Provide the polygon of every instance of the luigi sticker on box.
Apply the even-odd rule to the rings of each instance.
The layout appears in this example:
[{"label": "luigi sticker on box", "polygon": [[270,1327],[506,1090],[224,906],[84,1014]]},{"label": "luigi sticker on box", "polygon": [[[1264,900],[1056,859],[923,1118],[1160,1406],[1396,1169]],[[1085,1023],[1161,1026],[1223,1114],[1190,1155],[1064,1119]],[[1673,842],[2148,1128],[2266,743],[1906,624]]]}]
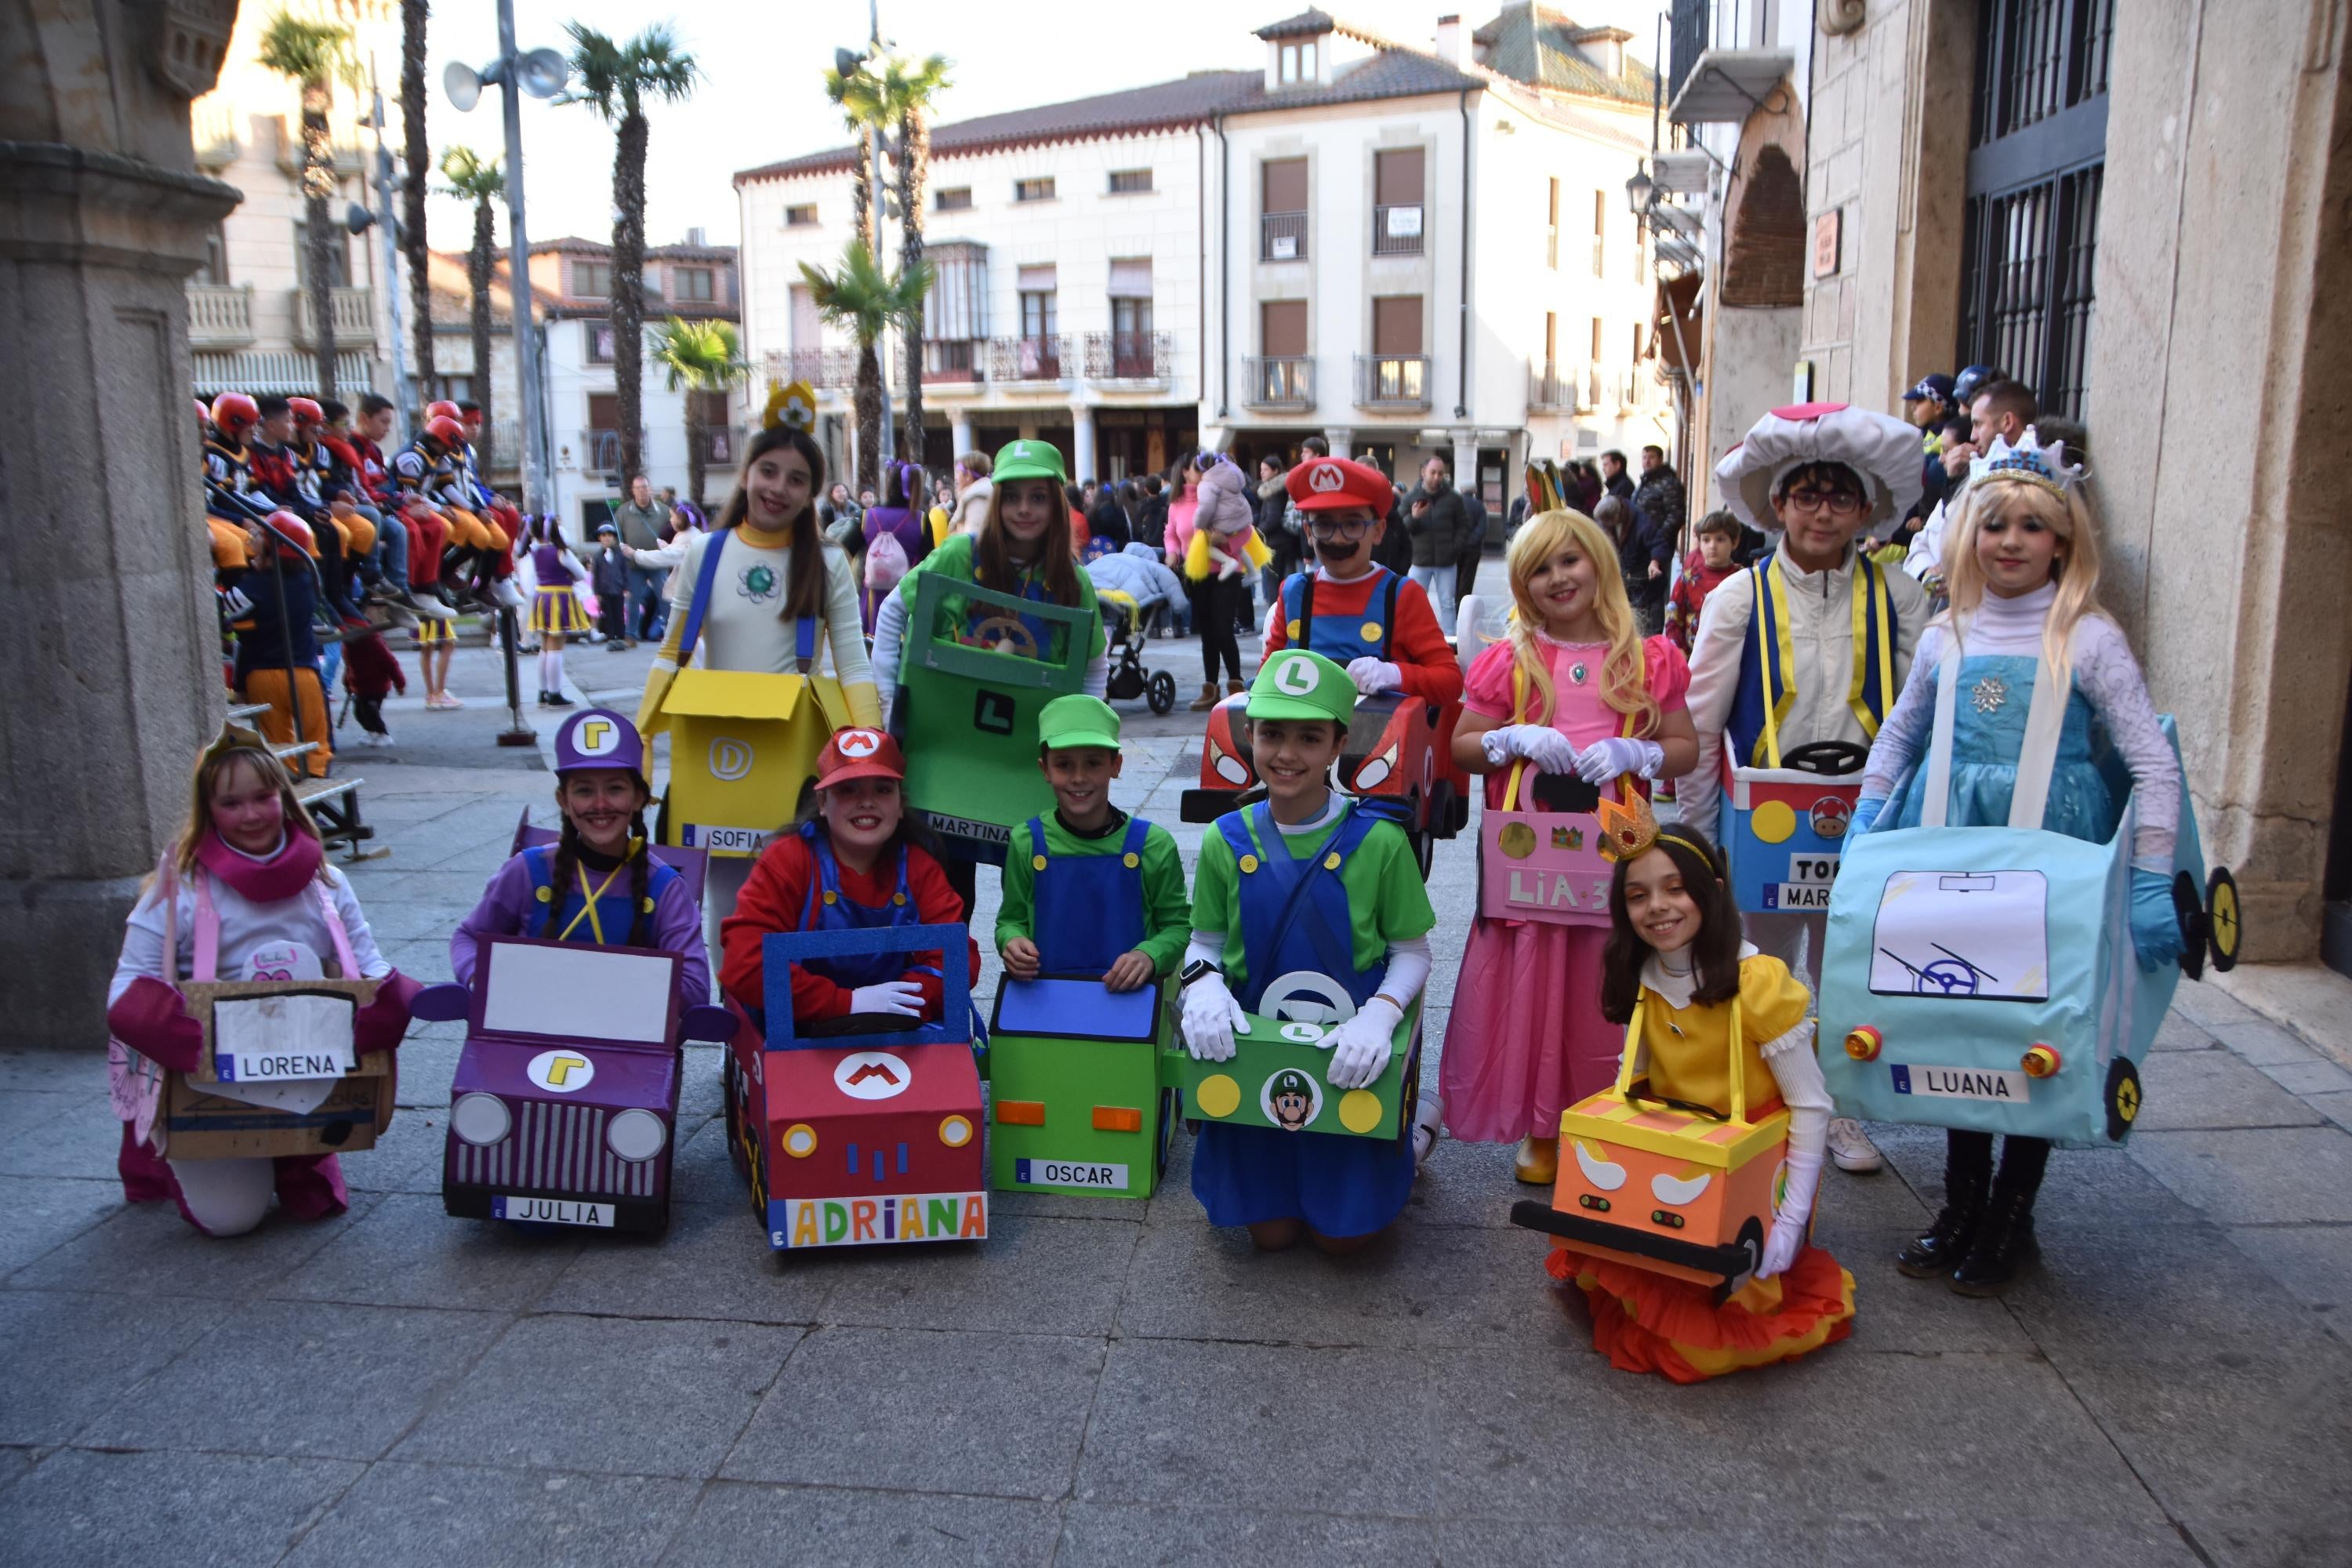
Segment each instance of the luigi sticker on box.
[{"label": "luigi sticker on box", "polygon": [[[1185,1049],[1198,1060],[1231,1060],[1247,1015],[1328,1026],[1328,1082],[1342,1090],[1370,1085],[1389,1065],[1396,1028],[1428,978],[1433,915],[1404,832],[1374,805],[1334,790],[1329,774],[1345,742],[1358,688],[1342,667],[1313,651],[1282,650],[1266,658],[1250,689],[1244,716],[1266,799],[1217,819],[1200,853],[1181,1019]],[[1296,1137],[1282,1129],[1312,1117],[1313,1084],[1305,1100],[1269,1086],[1267,1127],[1203,1123],[1193,1157],[1192,1187],[1213,1226],[1247,1226],[1260,1248],[1286,1247],[1306,1234],[1329,1250],[1358,1247],[1388,1226],[1408,1201],[1419,1143],[1349,1137]]]}]

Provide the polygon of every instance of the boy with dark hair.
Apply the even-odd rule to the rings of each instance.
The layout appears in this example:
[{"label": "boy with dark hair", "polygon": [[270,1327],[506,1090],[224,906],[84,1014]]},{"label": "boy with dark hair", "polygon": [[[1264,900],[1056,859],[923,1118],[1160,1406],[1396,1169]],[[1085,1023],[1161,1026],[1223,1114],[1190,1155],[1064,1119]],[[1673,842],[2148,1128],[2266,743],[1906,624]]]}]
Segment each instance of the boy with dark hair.
[{"label": "boy with dark hair", "polygon": [[1696,528],[1696,544],[1690,559],[1686,559],[1671,592],[1664,619],[1664,633],[1688,656],[1706,595],[1738,569],[1734,560],[1742,534],[1739,521],[1727,510],[1719,509],[1705,515]]}]

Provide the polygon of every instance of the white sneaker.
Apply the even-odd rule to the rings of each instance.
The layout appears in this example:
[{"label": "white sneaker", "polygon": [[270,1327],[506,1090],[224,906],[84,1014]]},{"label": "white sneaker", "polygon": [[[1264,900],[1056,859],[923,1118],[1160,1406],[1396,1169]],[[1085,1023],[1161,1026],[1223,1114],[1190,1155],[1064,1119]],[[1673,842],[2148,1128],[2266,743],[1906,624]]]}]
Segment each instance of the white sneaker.
[{"label": "white sneaker", "polygon": [[1440,1135],[1444,1114],[1443,1097],[1433,1089],[1425,1089],[1416,1106],[1412,1134],[1412,1148],[1416,1173],[1425,1163]]},{"label": "white sneaker", "polygon": [[1832,1162],[1839,1169],[1853,1173],[1875,1173],[1884,1168],[1884,1158],[1857,1121],[1851,1118],[1832,1118],[1827,1125],[1826,1142]]}]

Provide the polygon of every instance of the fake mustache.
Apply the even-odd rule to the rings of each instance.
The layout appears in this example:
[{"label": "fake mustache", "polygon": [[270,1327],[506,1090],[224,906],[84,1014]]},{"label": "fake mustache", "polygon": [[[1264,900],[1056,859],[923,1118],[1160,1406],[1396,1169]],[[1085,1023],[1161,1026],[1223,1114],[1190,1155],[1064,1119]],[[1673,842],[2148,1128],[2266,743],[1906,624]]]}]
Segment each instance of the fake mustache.
[{"label": "fake mustache", "polygon": [[1319,558],[1327,562],[1339,563],[1351,559],[1363,545],[1360,540],[1327,539],[1316,541],[1315,549]]}]

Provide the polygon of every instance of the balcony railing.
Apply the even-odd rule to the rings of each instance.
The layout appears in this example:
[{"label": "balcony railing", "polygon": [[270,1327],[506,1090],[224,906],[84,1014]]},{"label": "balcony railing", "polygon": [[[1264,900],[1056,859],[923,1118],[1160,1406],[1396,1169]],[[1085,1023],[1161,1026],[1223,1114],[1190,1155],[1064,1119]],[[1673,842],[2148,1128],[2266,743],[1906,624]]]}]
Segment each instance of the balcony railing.
[{"label": "balcony railing", "polygon": [[244,346],[256,341],[252,320],[252,286],[189,283],[185,286],[189,310],[189,339],[192,347],[226,349]]},{"label": "balcony railing", "polygon": [[855,349],[841,348],[834,349],[804,349],[783,352],[771,351],[762,357],[767,379],[782,384],[802,380],[819,391],[849,388],[855,385],[858,354]]},{"label": "balcony railing", "polygon": [[1356,355],[1356,403],[1359,406],[1427,408],[1431,404],[1426,391],[1430,359],[1425,355]]},{"label": "balcony railing", "polygon": [[[308,395],[318,392],[314,355],[289,351],[197,352],[192,354],[192,384],[197,394],[209,397],[224,391],[239,391],[257,395],[298,393]],[[373,380],[375,363],[368,350],[346,350],[339,347],[336,356],[336,385],[331,395],[347,402],[355,402],[360,395],[377,389]]]},{"label": "balcony railing", "polygon": [[1530,411],[1570,411],[1588,414],[1598,410],[1603,400],[1604,385],[1610,379],[1597,365],[1573,365],[1530,361],[1528,403]]},{"label": "balcony railing", "polygon": [[1308,214],[1302,212],[1265,213],[1262,217],[1261,259],[1279,261],[1304,259],[1308,256]]},{"label": "balcony railing", "polygon": [[617,474],[620,464],[620,434],[616,429],[591,429],[582,431],[580,443],[581,467],[584,475],[595,478],[611,478]]},{"label": "balcony railing", "polygon": [[1311,356],[1270,356],[1245,358],[1242,402],[1248,407],[1273,409],[1305,409],[1316,405],[1315,361]]},{"label": "balcony railing", "polygon": [[1092,331],[1084,335],[1084,374],[1088,381],[1167,382],[1171,378],[1172,333],[1144,331]]},{"label": "balcony railing", "polygon": [[1372,250],[1374,255],[1419,255],[1423,249],[1424,210],[1421,203],[1420,204],[1375,206]]},{"label": "balcony railing", "polygon": [[1665,97],[1670,100],[1679,96],[1699,56],[1707,48],[1712,41],[1712,5],[1709,0],[1674,0],[1670,19],[1670,67]]},{"label": "balcony railing", "polygon": [[[375,329],[372,289],[365,287],[337,287],[331,290],[331,323],[336,342],[373,342]],[[297,343],[309,344],[316,341],[311,298],[308,289],[299,289],[293,291],[295,324],[294,337]]]},{"label": "balcony railing", "polygon": [[976,384],[982,382],[985,341],[968,339],[928,339],[924,345],[926,362],[923,379],[927,385]]},{"label": "balcony railing", "polygon": [[1057,383],[1064,379],[1067,353],[1065,334],[1045,334],[990,339],[989,378],[993,383]]}]

